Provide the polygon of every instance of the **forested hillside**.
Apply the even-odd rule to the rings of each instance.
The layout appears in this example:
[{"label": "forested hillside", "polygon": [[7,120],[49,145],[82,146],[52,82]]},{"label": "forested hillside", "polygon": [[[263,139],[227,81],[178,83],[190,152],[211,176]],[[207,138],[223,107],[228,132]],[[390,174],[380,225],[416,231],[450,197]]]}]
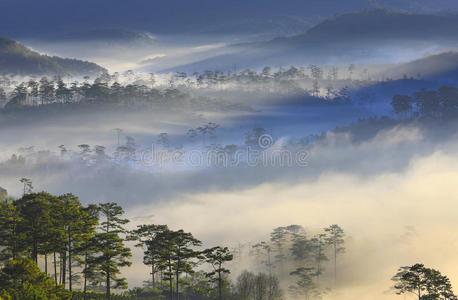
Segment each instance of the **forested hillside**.
[{"label": "forested hillside", "polygon": [[15,41],[5,38],[0,38],[0,74],[25,75],[55,75],[59,74],[64,75],[93,75],[105,72],[106,70],[94,63],[73,59],[63,58],[55,56],[49,56],[40,54],[26,47]]}]

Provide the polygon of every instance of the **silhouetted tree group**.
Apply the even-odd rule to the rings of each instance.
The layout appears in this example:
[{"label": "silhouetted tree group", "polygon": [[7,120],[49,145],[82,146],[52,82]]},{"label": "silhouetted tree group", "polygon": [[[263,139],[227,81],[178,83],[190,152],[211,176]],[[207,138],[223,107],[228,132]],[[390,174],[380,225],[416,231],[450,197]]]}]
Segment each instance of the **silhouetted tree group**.
[{"label": "silhouetted tree group", "polygon": [[[293,283],[289,287],[289,292],[294,296],[307,298],[312,297],[318,297],[327,289],[337,285],[337,277],[338,261],[339,257],[344,251],[345,234],[342,228],[335,224],[326,228],[311,235],[300,225],[292,225],[275,228],[271,233],[269,241],[263,241],[252,246],[251,256],[253,254],[259,266],[264,266],[264,271],[271,276],[277,276],[281,278],[290,278]],[[332,278],[326,273],[326,263],[332,261]],[[241,250],[236,258],[240,259]]]},{"label": "silhouetted tree group", "polygon": [[439,299],[450,300],[454,300],[458,299],[456,295],[453,293],[451,284],[449,278],[443,275],[437,270],[425,267],[423,264],[413,264],[415,265],[401,267],[392,279],[395,283],[393,288],[397,295],[412,294],[419,300]]},{"label": "silhouetted tree group", "polygon": [[396,114],[406,117],[420,117],[443,118],[454,118],[458,116],[458,88],[445,86],[436,91],[424,90],[416,92],[411,96],[407,95],[395,95],[392,100],[391,104]]}]

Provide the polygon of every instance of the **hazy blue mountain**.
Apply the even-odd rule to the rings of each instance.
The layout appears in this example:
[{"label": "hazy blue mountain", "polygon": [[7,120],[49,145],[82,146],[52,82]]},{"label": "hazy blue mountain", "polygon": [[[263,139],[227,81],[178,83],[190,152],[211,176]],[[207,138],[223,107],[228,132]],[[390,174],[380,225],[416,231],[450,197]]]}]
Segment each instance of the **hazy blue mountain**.
[{"label": "hazy blue mountain", "polygon": [[60,34],[49,38],[49,40],[56,41],[64,41],[79,42],[83,41],[88,42],[95,42],[118,43],[134,43],[136,44],[141,43],[146,44],[150,44],[154,43],[155,39],[152,35],[146,32],[127,29],[121,28],[92,28],[94,29],[80,30],[71,32],[64,34]]},{"label": "hazy blue mountain", "polygon": [[54,74],[67,75],[89,75],[98,74],[106,71],[105,69],[94,63],[73,59],[63,58],[52,56],[43,55],[31,50],[15,41],[4,38],[0,38],[0,73],[3,74],[28,75],[50,75]]},{"label": "hazy blue mountain", "polygon": [[432,90],[436,90],[443,86],[455,86],[458,82],[458,52],[447,52],[434,55],[432,55],[406,63],[398,64],[373,76],[379,79],[392,79],[381,82],[376,82],[373,84],[354,91],[353,98],[356,103],[371,104],[384,104],[385,109],[390,109],[390,100],[397,94],[405,94],[410,95],[422,89]]},{"label": "hazy blue mountain", "polygon": [[274,41],[275,43],[300,46],[310,43],[352,43],[356,41],[376,41],[396,39],[410,40],[447,39],[458,39],[456,36],[456,31],[458,27],[458,14],[440,15],[435,15],[402,13],[379,9],[352,13],[341,14],[326,20],[315,26],[303,34],[295,36],[290,38],[278,39]]},{"label": "hazy blue mountain", "polygon": [[458,78],[458,52],[453,51],[429,56],[407,63],[397,65],[382,73],[383,77],[394,78],[400,78],[404,77],[409,78],[418,78],[443,81],[444,80],[456,81]]},{"label": "hazy blue mountain", "polygon": [[184,71],[199,71],[205,69],[216,69],[227,70],[232,69],[235,64],[242,68],[258,68],[269,64],[273,66],[297,64],[333,64],[332,58],[340,64],[346,64],[361,61],[372,63],[393,63],[393,61],[374,60],[384,56],[396,56],[405,52],[420,53],[425,49],[441,46],[454,49],[458,44],[458,36],[455,32],[458,28],[458,14],[451,14],[442,15],[403,13],[380,9],[335,15],[314,26],[303,34],[288,37],[276,38],[269,41],[235,45],[232,49],[239,49],[232,53],[205,59],[182,67]]},{"label": "hazy blue mountain", "polygon": [[220,25],[239,23],[246,31],[251,25],[244,27],[243,23],[250,19],[267,19],[272,17],[285,15],[303,18],[315,23],[336,13],[349,12],[363,9],[384,8],[413,12],[428,12],[458,9],[458,2],[454,0],[312,0],[305,1],[301,0],[233,0],[229,1],[217,0],[199,0],[198,2],[185,0],[160,0],[156,1],[146,0],[83,0],[73,1],[51,0],[1,0],[0,5],[0,34],[12,36],[31,37],[35,35],[65,33],[69,31],[99,27],[117,27],[144,30],[154,33],[180,33],[213,32],[217,29],[227,30]]},{"label": "hazy blue mountain", "polygon": [[239,36],[237,35],[249,36],[258,40],[274,38],[280,36],[287,36],[300,34],[305,32],[321,19],[321,17],[314,18],[286,15],[277,15],[279,16],[256,17],[244,19],[238,19],[217,23],[208,28],[204,29],[203,33],[208,34],[232,35]]}]

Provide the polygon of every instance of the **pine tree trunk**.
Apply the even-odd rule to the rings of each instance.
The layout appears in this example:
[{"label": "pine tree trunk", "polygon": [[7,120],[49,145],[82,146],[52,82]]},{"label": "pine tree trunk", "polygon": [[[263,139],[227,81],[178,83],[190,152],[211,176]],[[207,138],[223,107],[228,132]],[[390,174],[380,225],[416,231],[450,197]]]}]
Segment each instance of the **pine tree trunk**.
[{"label": "pine tree trunk", "polygon": [[71,293],[72,289],[72,260],[71,243],[71,232],[69,228],[68,237],[68,259],[69,281],[69,290]]},{"label": "pine tree trunk", "polygon": [[317,273],[317,285],[318,289],[320,285],[320,269],[321,269],[320,265],[320,261],[318,258]]},{"label": "pine tree trunk", "polygon": [[87,298],[87,287],[86,278],[84,278],[84,284],[83,299],[86,300]]},{"label": "pine tree trunk", "polygon": [[335,241],[334,243],[334,283],[336,286],[337,278],[337,246]]},{"label": "pine tree trunk", "polygon": [[151,275],[152,273],[152,288],[155,289],[155,275],[154,264],[152,264]]},{"label": "pine tree trunk", "polygon": [[177,263],[176,274],[176,300],[179,300],[179,273],[180,265],[180,261],[179,259]]},{"label": "pine tree trunk", "polygon": [[38,250],[37,241],[35,237],[33,240],[33,245],[32,254],[33,260],[37,265],[38,263]]},{"label": "pine tree trunk", "polygon": [[53,254],[54,266],[54,271],[55,285],[57,286],[58,279],[57,278],[57,264],[56,257],[56,253],[54,250]]},{"label": "pine tree trunk", "polygon": [[171,266],[171,261],[169,257],[169,271],[170,275],[169,280],[170,296],[170,299],[173,300],[173,278]]},{"label": "pine tree trunk", "polygon": [[44,264],[46,265],[44,265],[46,277],[48,274],[48,266],[47,255],[45,252],[44,256],[45,260]]},{"label": "pine tree trunk", "polygon": [[62,277],[61,275],[62,280],[62,284],[65,289],[66,281],[66,262],[67,260],[66,253],[65,251],[62,255]]},{"label": "pine tree trunk", "polygon": [[87,283],[87,253],[85,253],[85,262],[83,276],[84,276],[83,291],[84,300],[86,300]]},{"label": "pine tree trunk", "polygon": [[106,282],[106,296],[107,300],[110,300],[111,292],[110,287],[111,289],[110,284],[110,275],[111,274],[107,273]]},{"label": "pine tree trunk", "polygon": [[59,283],[61,286],[62,282],[62,264],[63,266],[62,261],[62,255],[63,254],[59,253]]},{"label": "pine tree trunk", "polygon": [[222,300],[222,282],[221,271],[218,271],[218,284],[219,296],[219,300]]},{"label": "pine tree trunk", "polygon": [[336,285],[337,281],[337,246],[335,242],[334,243],[334,285]]}]

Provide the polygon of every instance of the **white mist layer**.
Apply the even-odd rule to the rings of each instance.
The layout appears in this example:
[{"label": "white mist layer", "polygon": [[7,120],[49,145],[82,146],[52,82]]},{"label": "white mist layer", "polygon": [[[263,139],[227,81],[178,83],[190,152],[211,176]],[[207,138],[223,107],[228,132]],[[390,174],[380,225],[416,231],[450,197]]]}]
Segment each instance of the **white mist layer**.
[{"label": "white mist layer", "polygon": [[[397,297],[388,290],[392,284],[390,280],[399,266],[420,262],[440,270],[450,278],[453,284],[458,284],[458,257],[455,252],[458,245],[458,220],[456,216],[458,209],[458,193],[455,188],[458,181],[458,156],[437,152],[429,156],[415,159],[403,173],[384,173],[368,179],[349,173],[330,173],[321,175],[314,183],[306,182],[292,185],[268,183],[247,189],[182,196],[169,204],[138,207],[129,211],[130,216],[144,216],[139,223],[167,223],[173,228],[183,228],[210,245],[220,244],[234,247],[240,242],[266,240],[272,228],[292,224],[299,224],[311,229],[318,229],[336,223],[347,231],[347,252],[339,260],[339,286],[325,299],[393,299]],[[125,272],[131,282],[139,282],[148,276],[147,269],[141,266],[140,262]],[[234,276],[244,267],[234,266]]]}]

